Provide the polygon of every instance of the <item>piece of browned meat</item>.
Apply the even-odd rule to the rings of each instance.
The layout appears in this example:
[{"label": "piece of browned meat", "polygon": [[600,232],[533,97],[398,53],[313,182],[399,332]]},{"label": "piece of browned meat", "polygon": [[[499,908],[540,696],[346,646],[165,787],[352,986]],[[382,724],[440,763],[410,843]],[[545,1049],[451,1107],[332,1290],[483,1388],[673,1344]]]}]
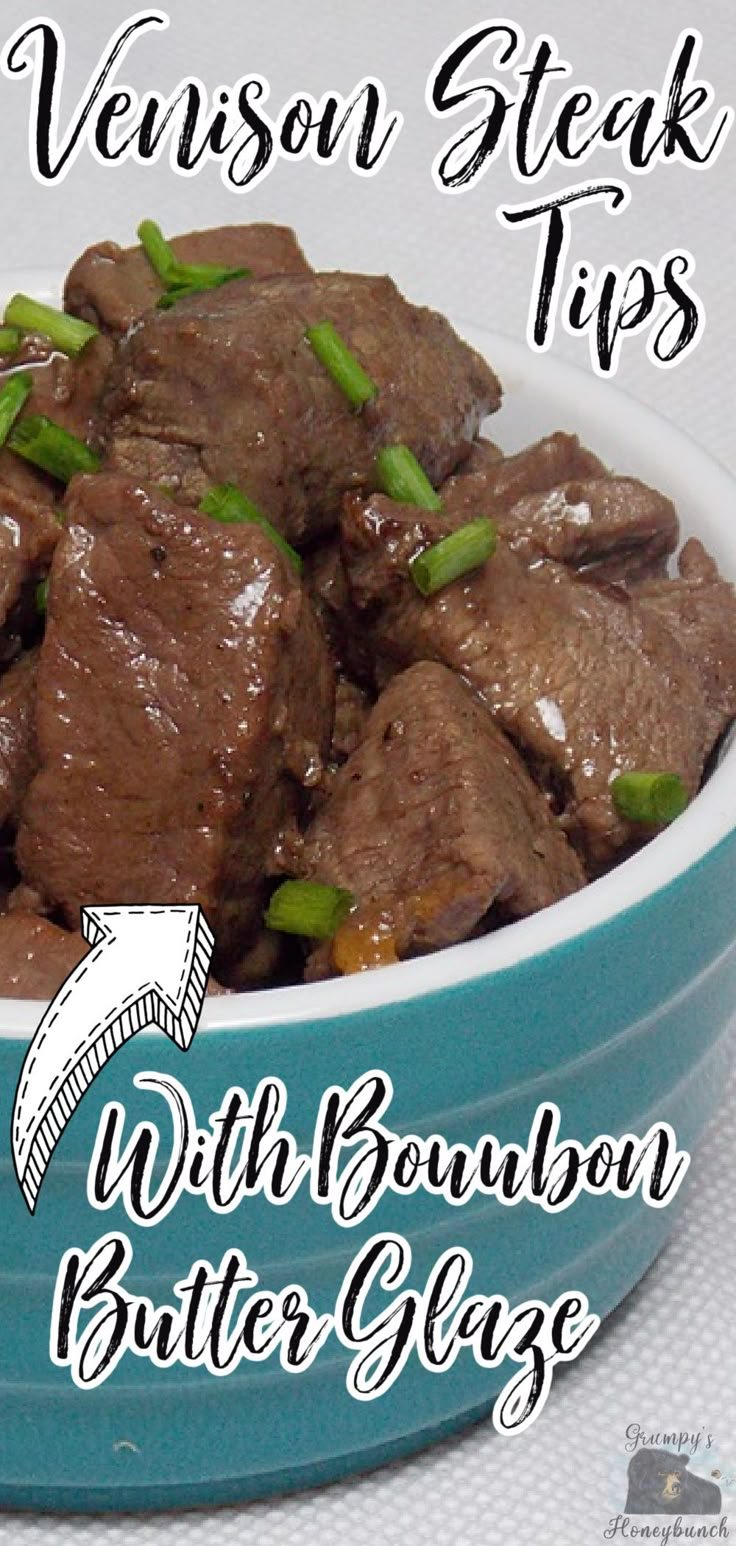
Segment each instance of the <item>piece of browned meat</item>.
[{"label": "piece of browned meat", "polygon": [[[88,952],[88,946],[79,932],[66,930],[35,913],[18,909],[0,915],[0,997],[48,1000],[53,998],[71,973]],[[221,995],[227,991],[211,976],[207,988],[208,994]]]},{"label": "piece of browned meat", "polygon": [[707,702],[712,714],[712,739],[716,739],[736,715],[736,592],[733,585],[722,578],[715,562],[698,539],[691,538],[684,546],[679,556],[679,578],[652,580],[637,587],[635,593],[638,604],[656,615],[682,644],[702,678]]},{"label": "piece of browned meat", "polygon": [[[67,278],[64,291],[64,305],[67,310],[116,336],[122,335],[148,311],[153,309],[165,289],[140,245],[124,249],[110,240],[89,247],[74,264]],[[255,278],[277,273],[308,273],[309,266],[292,229],[283,226],[256,223],[192,232],[173,238],[170,244],[180,261],[190,263],[218,263],[230,268],[248,268]]]},{"label": "piece of browned meat", "polygon": [[339,674],[336,682],[335,715],[331,747],[331,761],[343,762],[357,747],[363,736],[370,707],[370,702],[364,691],[348,677]]},{"label": "piece of browned meat", "polygon": [[[97,449],[100,444],[100,403],[103,385],[113,353],[111,339],[100,337],[90,341],[76,359],[56,354],[47,363],[39,365],[31,371],[34,383],[33,390],[20,416],[45,415]],[[4,446],[0,451],[0,488],[10,488],[19,495],[50,506],[54,505],[63,492],[59,484],[51,477]]]},{"label": "piece of browned meat", "polygon": [[370,689],[374,686],[374,661],[369,639],[365,636],[360,613],[352,604],[342,556],[339,534],[334,534],[305,557],[304,581],[316,612],[327,637],[333,658],[339,670],[343,670],[358,683]]},{"label": "piece of browned meat", "polygon": [[72,933],[31,912],[15,911],[0,916],[0,997],[39,999],[52,999],[71,972],[87,953],[88,947],[80,933]]},{"label": "piece of browned meat", "polygon": [[669,499],[634,478],[609,476],[597,479],[568,483],[542,494],[530,494],[518,500],[500,520],[498,525],[515,551],[533,564],[541,557],[571,566],[591,579],[627,584],[642,576],[666,573],[667,560],[678,544],[679,526],[674,506]]},{"label": "piece of browned meat", "polygon": [[17,848],[20,873],[55,902],[74,926],[80,904],[201,903],[217,938],[219,961],[241,952],[260,922],[263,880],[282,829],[293,822],[301,787],[317,780],[333,724],[333,676],[325,643],[294,569],[262,529],[251,524],[227,526],[148,494],[112,474],[76,479],[70,489],[64,532],[53,560],[47,626],[39,663],[37,723],[41,768],[25,801]]},{"label": "piece of browned meat", "polygon": [[380,963],[389,954],[438,948],[467,938],[493,906],[499,919],[526,915],[565,896],[585,883],[578,859],[516,751],[469,688],[446,666],[424,661],[395,677],[372,708],[361,743],[335,777],[329,798],[305,835],[304,872],[308,877],[352,890],[358,905],[327,951],[319,949],[314,964],[316,975],[329,964],[343,971]]},{"label": "piece of browned meat", "polygon": [[35,606],[31,592],[35,583],[48,567],[60,532],[58,521],[51,506],[23,495],[7,485],[0,484],[0,658],[11,659],[19,647],[13,612],[26,600],[30,609]]},{"label": "piece of browned meat", "polygon": [[574,436],[557,432],[511,457],[499,459],[497,449],[480,441],[469,462],[440,490],[447,524],[453,527],[483,514],[492,518],[509,544],[531,564],[545,558],[587,571],[593,577],[622,583],[666,571],[667,557],[676,550],[680,529],[674,505],[668,498],[634,478],[612,475]]},{"label": "piece of browned meat", "polygon": [[0,830],[7,824],[16,825],[25,793],[37,767],[37,756],[35,726],[35,704],[37,651],[29,651],[21,656],[0,678]]},{"label": "piece of browned meat", "polygon": [[27,333],[22,336],[18,348],[14,349],[9,353],[0,353],[0,371],[13,370],[22,366],[35,365],[46,362],[54,352],[54,348],[49,338],[45,335],[37,333]]},{"label": "piece of browned meat", "polygon": [[[46,573],[60,532],[56,506],[64,491],[58,482],[6,447],[0,448],[0,658],[11,658],[18,648],[20,637],[34,630],[36,619],[34,592],[39,579]],[[100,338],[91,341],[75,361],[56,354],[48,363],[33,370],[34,386],[20,417],[43,414],[95,447],[100,443],[99,407],[102,384],[113,351],[110,339]]]},{"label": "piece of browned meat", "polygon": [[[197,504],[211,483],[235,482],[291,540],[300,543],[336,524],[344,490],[376,488],[375,453],[389,443],[407,443],[435,485],[449,475],[469,450],[482,418],[500,405],[500,387],[492,371],[437,313],[410,305],[387,277],[331,273],[233,282],[215,290],[185,298],[168,311],[150,313],[121,344],[109,377],[105,405],[111,422],[110,464],[140,481],[171,486],[184,503]],[[379,388],[376,400],[356,414],[305,338],[305,327],[329,319]]]},{"label": "piece of browned meat", "polygon": [[[606,475],[607,469],[597,456],[582,445],[576,435],[557,431],[508,456],[494,443],[484,438],[478,439],[458,473],[458,481],[462,478],[462,489],[455,488],[456,479],[448,480],[442,495],[452,508],[461,506],[463,493],[467,500],[474,503],[475,493],[492,493],[497,510],[508,509],[520,498],[528,494],[546,490],[572,480],[594,478]],[[475,485],[467,480],[475,478]]]},{"label": "piece of browned meat", "polygon": [[417,659],[439,659],[463,675],[487,703],[499,723],[525,753],[542,782],[554,792],[572,836],[584,848],[593,866],[608,862],[622,846],[646,835],[616,814],[609,787],[615,774],[636,768],[679,773],[692,796],[697,789],[713,736],[700,673],[670,630],[651,610],[640,606],[620,587],[594,585],[547,561],[531,569],[504,541],[482,569],[426,599],[418,595],[408,569],[412,555],[441,537],[444,521],[376,495],[366,503],[354,496],[347,500],[343,521],[343,549],[353,603],[361,609],[387,675]]}]

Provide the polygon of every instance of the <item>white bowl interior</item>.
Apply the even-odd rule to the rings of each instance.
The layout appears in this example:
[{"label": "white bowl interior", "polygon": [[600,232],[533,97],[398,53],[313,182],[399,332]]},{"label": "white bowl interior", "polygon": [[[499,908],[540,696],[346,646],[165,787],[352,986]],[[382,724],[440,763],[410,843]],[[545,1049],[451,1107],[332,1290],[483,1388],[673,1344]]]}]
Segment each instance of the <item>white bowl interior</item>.
[{"label": "white bowl interior", "polygon": [[[200,1028],[258,1028],[353,1013],[432,992],[514,964],[591,929],[675,879],[725,837],[736,824],[736,743],[732,742],[705,788],[675,825],[606,876],[554,906],[485,937],[377,971],[311,985],[262,990],[207,1000]],[[685,536],[700,535],[727,577],[736,579],[735,481],[683,433],[615,387],[574,366],[531,354],[526,346],[472,325],[457,323],[458,331],[491,361],[504,386],[504,406],[485,429],[508,453],[556,429],[574,432],[617,471],[638,476],[675,499]],[[0,1037],[31,1036],[42,1014],[38,1002],[0,999]],[[58,287],[47,273],[0,276],[0,295],[21,289],[52,299]]]}]

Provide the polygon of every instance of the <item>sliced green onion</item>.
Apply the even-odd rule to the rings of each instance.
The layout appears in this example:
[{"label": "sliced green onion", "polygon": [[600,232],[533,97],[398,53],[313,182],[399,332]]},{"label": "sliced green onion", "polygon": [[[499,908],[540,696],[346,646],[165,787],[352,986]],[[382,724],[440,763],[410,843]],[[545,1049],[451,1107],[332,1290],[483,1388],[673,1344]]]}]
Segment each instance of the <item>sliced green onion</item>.
[{"label": "sliced green onion", "polygon": [[18,372],[8,379],[0,391],[0,445],[4,444],[18,416],[33,388],[33,376],[27,372]]},{"label": "sliced green onion", "polygon": [[249,276],[251,271],[247,269],[223,271],[222,277],[213,277],[207,282],[177,284],[173,285],[162,294],[156,303],[158,309],[170,309],[181,299],[190,295],[201,294],[212,289],[219,288],[230,280]]},{"label": "sliced green onion", "polygon": [[306,337],[317,357],[354,408],[360,409],[377,395],[377,387],[361,366],[331,322],[323,321],[306,330]]},{"label": "sliced green onion", "polygon": [[207,283],[187,283],[174,285],[164,292],[157,302],[157,309],[170,309],[181,299],[191,295],[200,294],[215,288],[219,288],[231,279],[250,276],[250,270],[244,269],[224,272],[223,277],[211,280]]},{"label": "sliced green onion", "polygon": [[0,326],[0,356],[11,357],[18,351],[21,342],[22,334],[19,329],[12,327]]},{"label": "sliced green onion", "polygon": [[68,483],[76,473],[90,473],[98,471],[102,461],[87,445],[65,429],[44,416],[28,416],[15,426],[8,439],[9,448],[64,483]]},{"label": "sliced green onion", "polygon": [[490,519],[480,517],[459,528],[417,555],[410,564],[410,573],[416,587],[424,597],[431,596],[449,584],[481,566],[495,551],[497,536],[496,527]]},{"label": "sliced green onion", "polygon": [[287,880],[282,883],[271,897],[264,918],[267,928],[315,939],[330,939],[350,913],[354,903],[353,894],[344,889],[312,881]]},{"label": "sliced green onion", "polygon": [[217,287],[231,280],[251,276],[252,270],[245,267],[229,267],[219,264],[203,263],[199,264],[185,263],[177,261],[172,277],[174,285],[197,290]]},{"label": "sliced green onion", "polygon": [[85,321],[19,293],[13,296],[5,310],[4,323],[18,328],[23,332],[39,333],[49,338],[55,349],[71,357],[78,356],[92,338],[98,336],[98,329]]},{"label": "sliced green onion", "polygon": [[384,493],[396,501],[415,505],[431,511],[439,511],[442,507],[440,499],[420,465],[407,446],[396,445],[380,450],[376,457],[376,468],[380,486]]},{"label": "sliced green onion", "polygon": [[251,271],[246,268],[231,268],[217,264],[189,264],[179,261],[174,250],[164,237],[160,228],[154,221],[144,220],[139,227],[137,234],[149,261],[167,290],[157,304],[163,307],[171,306],[184,295],[218,287],[230,280],[249,276]]},{"label": "sliced green onion", "polygon": [[188,286],[174,286],[167,290],[161,295],[156,304],[158,309],[170,309],[181,299],[189,295],[202,293],[200,289],[195,288]]},{"label": "sliced green onion", "polygon": [[657,825],[664,825],[673,821],[683,813],[688,804],[688,794],[680,776],[674,773],[634,771],[620,774],[611,781],[611,788],[614,805],[619,814],[631,821]]},{"label": "sliced green onion", "polygon": [[290,560],[300,574],[303,566],[301,557],[257,507],[232,483],[220,484],[209,489],[199,506],[201,512],[223,523],[252,523],[261,527],[269,536],[274,543]]},{"label": "sliced green onion", "polygon": [[146,256],[158,276],[164,284],[168,284],[171,274],[177,263],[176,254],[165,238],[158,224],[146,218],[138,227],[137,234]]},{"label": "sliced green onion", "polygon": [[47,610],[49,583],[48,576],[39,582],[35,591],[35,600],[36,608],[39,614],[44,615]]}]

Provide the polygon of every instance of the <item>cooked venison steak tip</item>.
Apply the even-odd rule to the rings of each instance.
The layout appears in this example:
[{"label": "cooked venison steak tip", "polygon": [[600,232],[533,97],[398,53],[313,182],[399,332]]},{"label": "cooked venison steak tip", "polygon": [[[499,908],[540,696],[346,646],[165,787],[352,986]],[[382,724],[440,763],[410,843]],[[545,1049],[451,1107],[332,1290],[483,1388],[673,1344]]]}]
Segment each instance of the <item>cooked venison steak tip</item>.
[{"label": "cooked venison steak tip", "polygon": [[338,762],[345,760],[356,748],[362,739],[371,704],[364,691],[348,677],[339,675],[336,682],[335,716],[331,747],[331,759]]},{"label": "cooked venison steak tip", "polygon": [[626,770],[653,769],[679,773],[690,795],[695,794],[712,740],[711,721],[698,668],[666,625],[619,587],[591,584],[550,561],[530,569],[504,541],[482,569],[426,599],[419,595],[408,572],[413,555],[445,534],[444,520],[376,495],[367,502],[350,495],[343,515],[343,550],[353,603],[361,609],[386,675],[418,659],[438,659],[461,674],[485,701],[500,725],[522,750],[538,775],[562,803],[565,823],[594,866],[610,861],[622,846],[649,834],[617,815],[608,785],[615,775]]},{"label": "cooked venison steak tip", "polygon": [[[121,344],[108,379],[105,406],[110,419],[110,464],[141,482],[168,483],[184,503],[197,504],[211,483],[235,482],[290,539],[299,543],[335,525],[344,490],[376,488],[374,454],[387,443],[407,443],[435,486],[450,474],[470,449],[481,420],[500,405],[500,387],[492,371],[437,313],[408,304],[388,277],[327,273],[232,281],[218,289],[186,297],[168,311],[150,313]],[[356,414],[306,340],[305,327],[329,319],[379,388],[377,398]]]},{"label": "cooked venison steak tip", "polygon": [[52,999],[71,972],[87,953],[88,947],[80,933],[72,933],[30,912],[15,911],[0,916],[0,997],[43,999]]},{"label": "cooked venison steak tip", "polygon": [[21,600],[24,589],[47,569],[60,533],[60,528],[52,507],[48,504],[20,494],[16,489],[0,482],[0,641],[14,609]]},{"label": "cooked venison steak tip", "polygon": [[[608,470],[597,456],[582,445],[577,436],[557,431],[507,457],[496,445],[484,438],[477,441],[467,460],[459,470],[458,478],[477,477],[479,493],[492,493],[497,510],[508,509],[520,498],[530,493],[544,491],[568,481],[605,476]],[[443,498],[453,505],[463,491],[473,500],[473,484],[464,484],[464,489],[455,491],[454,480],[449,480],[443,492]]]},{"label": "cooked venison steak tip", "polygon": [[[97,448],[101,442],[100,406],[102,390],[113,352],[111,339],[100,337],[90,341],[76,360],[57,354],[48,362],[33,369],[33,389],[20,416],[45,415],[82,440]],[[10,487],[23,496],[52,506],[63,491],[54,479],[4,446],[0,451],[0,486]]]},{"label": "cooked venison steak tip", "polygon": [[702,678],[707,703],[712,713],[712,739],[716,739],[736,715],[736,593],[733,586],[721,577],[717,565],[698,539],[691,538],[683,547],[678,560],[679,578],[652,580],[638,586],[634,592],[639,606],[657,615],[684,647]]},{"label": "cooked venison steak tip", "polygon": [[111,473],[73,480],[52,571],[47,626],[39,663],[37,726],[41,767],[25,801],[16,852],[23,879],[42,890],[75,926],[80,904],[201,903],[215,933],[221,962],[242,951],[260,921],[264,878],[283,829],[293,821],[302,786],[315,782],[329,745],[333,710],[333,674],[325,643],[293,567],[258,525],[224,525],[147,493]]},{"label": "cooked venison steak tip", "polygon": [[37,768],[37,757],[35,723],[35,703],[37,651],[27,651],[0,677],[0,830],[7,824],[16,825],[26,790]]},{"label": "cooked venison steak tip", "polygon": [[54,352],[54,347],[47,336],[39,333],[27,333],[22,336],[19,347],[9,355],[2,355],[2,370],[8,370],[29,365],[36,365],[47,361]]},{"label": "cooked venison steak tip", "polygon": [[[64,489],[55,480],[4,446],[0,450],[0,634],[25,585],[32,586],[48,567],[60,530],[55,511]],[[20,418],[44,414],[89,444],[99,445],[99,418],[101,387],[113,352],[109,338],[93,339],[75,361],[55,354],[48,364],[33,370],[34,385]]]},{"label": "cooked venison steak tip", "polygon": [[504,461],[508,463],[513,459],[510,457],[506,458],[501,448],[485,436],[479,436],[473,443],[468,455],[458,470],[458,474],[465,475],[478,472],[485,473],[494,462]]},{"label": "cooked venison steak tip", "polygon": [[[370,714],[362,741],[335,777],[329,798],[305,836],[304,869],[308,877],[352,890],[359,905],[332,942],[331,964],[345,970],[379,962],[392,945],[398,957],[413,949],[434,949],[465,939],[494,905],[500,916],[518,917],[544,907],[584,885],[584,874],[577,857],[517,752],[470,689],[443,665],[423,661],[392,679]],[[319,950],[314,963],[316,975],[324,968],[326,951]]]},{"label": "cooked venison steak tip", "polygon": [[[17,910],[0,915],[0,997],[48,1000],[53,998],[73,970],[86,955],[89,948],[80,933],[67,930],[32,912]],[[211,976],[206,990],[210,994],[221,994],[227,991]]]},{"label": "cooked venison steak tip", "polygon": [[594,577],[619,582],[665,572],[668,556],[676,550],[680,529],[674,505],[668,498],[634,478],[614,476],[573,436],[558,432],[509,458],[499,458],[497,449],[480,442],[470,459],[440,490],[448,525],[460,524],[482,514],[492,518],[509,544],[532,564],[544,558],[589,570]]},{"label": "cooked venison steak tip", "polygon": [[674,506],[669,499],[634,478],[613,476],[569,482],[543,493],[530,494],[520,499],[499,519],[499,526],[512,547],[532,563],[542,557],[574,567],[593,579],[626,584],[644,575],[665,574],[668,556],[676,549],[680,529]]},{"label": "cooked venison steak tip", "polygon": [[[165,289],[140,245],[125,249],[108,240],[94,245],[84,252],[69,271],[64,290],[65,309],[113,335],[122,335],[156,304]],[[285,226],[255,223],[193,232],[173,238],[170,244],[180,261],[190,263],[216,263],[235,268],[248,268],[255,277],[278,273],[310,272],[310,268],[293,231]]]},{"label": "cooked venison steak tip", "polygon": [[339,534],[335,534],[307,555],[304,564],[304,582],[317,615],[326,634],[332,655],[339,670],[343,669],[359,683],[369,689],[375,686],[374,658],[369,640],[363,636],[363,626],[360,614],[352,604],[342,556]]}]

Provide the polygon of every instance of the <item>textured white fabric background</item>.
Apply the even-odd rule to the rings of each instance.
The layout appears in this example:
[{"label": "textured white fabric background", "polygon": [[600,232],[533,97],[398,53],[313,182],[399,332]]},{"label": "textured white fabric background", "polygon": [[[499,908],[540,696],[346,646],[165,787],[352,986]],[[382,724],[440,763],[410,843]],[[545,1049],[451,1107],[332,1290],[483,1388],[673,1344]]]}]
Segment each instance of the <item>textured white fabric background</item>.
[{"label": "textured white fabric background", "polygon": [[[240,198],[223,188],[214,165],[187,182],[167,167],[102,169],[85,153],[58,189],[34,184],[27,163],[28,85],[0,80],[4,211],[0,236],[0,268],[64,267],[81,246],[106,234],[127,242],[144,213],[172,231],[240,218],[293,222],[314,265],[391,271],[409,296],[516,336],[524,336],[537,232],[505,232],[495,218],[496,205],[528,198],[501,161],[478,186],[458,198],[442,197],[430,179],[431,160],[457,120],[438,123],[423,105],[426,77],[438,54],[467,26],[498,14],[478,0],[349,3],[345,0],[274,0],[260,7],[237,0],[169,0],[170,31],[138,45],[122,75],[140,91],[154,85],[167,92],[187,73],[196,73],[211,87],[255,70],[270,80],[273,113],[296,90],[350,89],[367,72],[380,76],[406,123],[380,175],[360,180],[341,162],[330,168],[279,164],[260,188]],[[320,1492],[212,1514],[100,1520],[0,1517],[0,1545],[79,1546],[217,1546],[384,1542],[392,1546],[591,1546],[621,1503],[623,1434],[627,1424],[711,1430],[736,1526],[736,1339],[733,1328],[736,1211],[731,1181],[736,1160],[733,1083],[703,1149],[687,1211],[666,1253],[583,1359],[560,1378],[546,1414],[518,1441],[498,1441],[486,1425],[409,1463]],[[672,372],[653,369],[638,338],[626,341],[617,382],[690,432],[703,446],[736,470],[733,434],[736,345],[733,274],[736,251],[736,130],[716,166],[702,173],[671,165],[632,181],[632,205],[615,220],[597,205],[576,214],[570,258],[620,264],[686,246],[698,260],[694,284],[708,311],[705,335],[695,354]],[[577,81],[594,85],[603,100],[613,89],[658,87],[680,28],[696,24],[706,39],[699,72],[714,84],[718,105],[733,100],[736,54],[734,0],[620,0],[613,6],[598,0],[511,0],[499,10],[523,26],[529,41],[540,31],[552,32]],[[47,9],[65,28],[68,55],[64,103],[69,112],[112,29],[137,8],[120,0],[50,0]],[[1,0],[1,40],[36,11],[30,0]],[[624,176],[618,156],[609,150],[586,163],[585,175]],[[585,365],[588,343],[559,332],[554,351]],[[577,179],[556,167],[538,187],[547,196]]]}]

